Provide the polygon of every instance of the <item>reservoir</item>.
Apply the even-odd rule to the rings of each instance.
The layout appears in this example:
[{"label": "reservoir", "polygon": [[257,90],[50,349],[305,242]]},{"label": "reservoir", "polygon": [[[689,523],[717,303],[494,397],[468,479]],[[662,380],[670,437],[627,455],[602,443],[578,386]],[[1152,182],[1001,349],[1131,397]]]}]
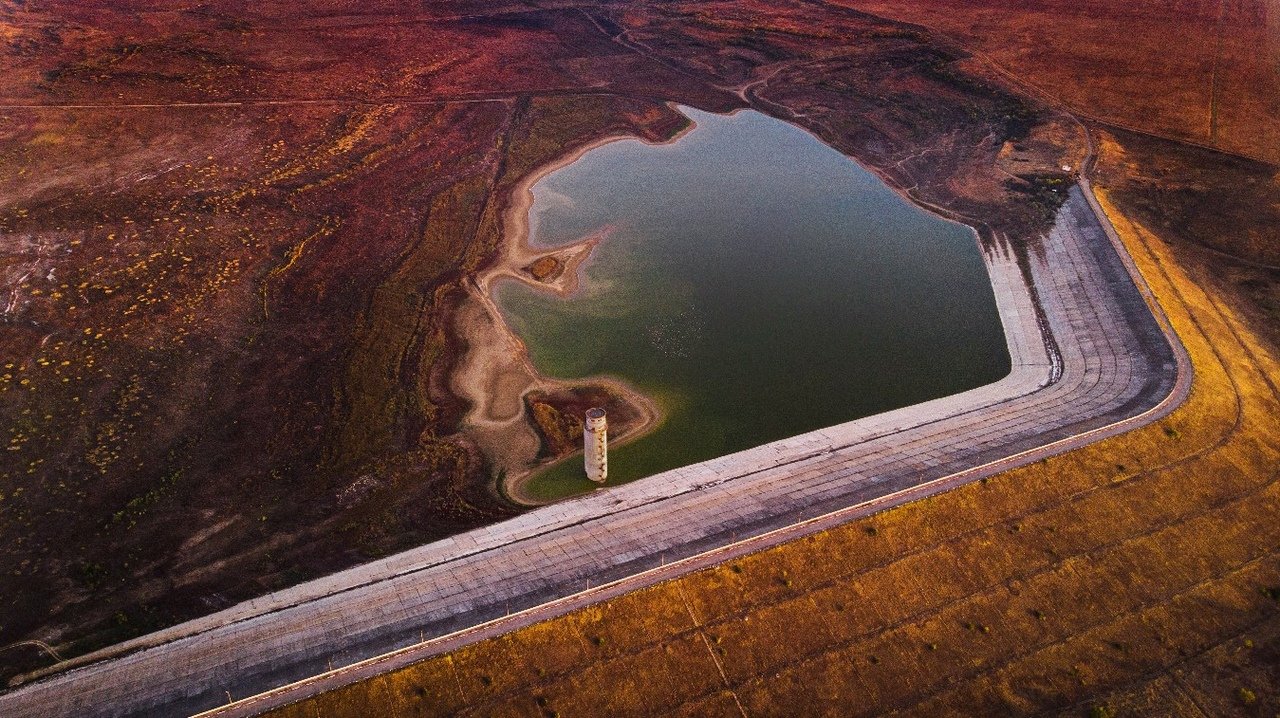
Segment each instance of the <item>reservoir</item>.
[{"label": "reservoir", "polygon": [[[584,266],[582,286],[568,298],[509,279],[494,287],[495,300],[542,373],[559,378],[619,377],[655,399],[665,416],[657,430],[629,444],[610,448],[609,484],[624,482],[809,431],[967,390],[998,380],[1010,371],[1010,362],[987,271],[971,229],[924,212],[892,191],[876,176],[799,128],[751,110],[727,116],[680,108],[697,123],[694,129],[666,146],[625,139],[598,147],[534,184],[529,242],[536,247],[557,247],[603,231],[605,237]],[[578,455],[533,477],[525,490],[533,497],[555,498],[591,490]]]}]

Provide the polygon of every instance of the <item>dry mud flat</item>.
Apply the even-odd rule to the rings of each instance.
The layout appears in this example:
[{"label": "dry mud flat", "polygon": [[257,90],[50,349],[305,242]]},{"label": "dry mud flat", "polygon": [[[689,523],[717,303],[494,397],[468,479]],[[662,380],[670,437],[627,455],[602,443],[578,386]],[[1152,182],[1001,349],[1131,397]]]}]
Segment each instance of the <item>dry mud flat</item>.
[{"label": "dry mud flat", "polygon": [[[539,505],[522,492],[522,482],[539,466],[563,457],[548,453],[549,436],[529,415],[529,396],[540,396],[559,416],[561,407],[583,403],[573,399],[595,395],[610,414],[611,443],[618,445],[645,434],[661,420],[660,408],[648,397],[616,378],[597,377],[571,382],[545,377],[533,365],[523,342],[508,325],[492,296],[494,285],[502,280],[524,282],[565,297],[578,290],[582,267],[597,244],[607,240],[607,229],[564,246],[548,249],[532,247],[529,240],[533,186],[544,177],[576,161],[591,150],[625,137],[619,136],[588,143],[563,158],[539,168],[516,186],[506,212],[497,258],[468,285],[467,299],[454,311],[453,324],[466,347],[454,365],[450,382],[456,395],[470,406],[462,426],[487,457],[492,471],[501,476],[503,494],[522,504]],[[550,261],[555,269],[542,279],[531,269]],[[580,439],[580,429],[568,439]]]}]

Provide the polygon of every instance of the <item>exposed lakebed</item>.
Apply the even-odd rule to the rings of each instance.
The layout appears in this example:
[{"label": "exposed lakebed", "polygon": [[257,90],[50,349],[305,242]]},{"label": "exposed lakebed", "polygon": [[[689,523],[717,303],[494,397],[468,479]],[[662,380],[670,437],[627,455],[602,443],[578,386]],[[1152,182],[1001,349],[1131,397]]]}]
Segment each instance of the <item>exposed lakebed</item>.
[{"label": "exposed lakebed", "polygon": [[[876,176],[799,128],[749,110],[726,116],[680,108],[697,123],[694,129],[665,146],[624,139],[598,147],[533,184],[529,244],[538,249],[556,248],[595,235],[604,237],[582,269],[581,287],[567,298],[515,280],[496,284],[494,299],[541,373],[561,379],[618,377],[656,400],[664,419],[652,433],[610,451],[610,484],[624,482],[812,430],[952,394],[998,380],[1009,371],[1009,358],[987,271],[971,230],[924,212],[891,190]],[[533,476],[523,490],[529,497],[554,498],[590,489],[579,460],[570,459]]]}]

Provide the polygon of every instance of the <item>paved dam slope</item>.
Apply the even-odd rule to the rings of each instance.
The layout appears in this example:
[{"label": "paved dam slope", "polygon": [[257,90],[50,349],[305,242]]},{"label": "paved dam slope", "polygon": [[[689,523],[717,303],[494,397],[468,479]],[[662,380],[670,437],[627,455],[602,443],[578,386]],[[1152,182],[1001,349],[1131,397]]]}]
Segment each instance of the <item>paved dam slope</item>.
[{"label": "paved dam slope", "polygon": [[0,714],[11,716],[181,715],[228,705],[219,714],[248,714],[332,687],[668,577],[1062,451],[1165,415],[1185,397],[1191,369],[1180,346],[1135,283],[1125,255],[1085,194],[1074,187],[1052,233],[1038,240],[984,248],[1014,367],[1004,380],[965,393],[798,436],[552,506],[237,606],[85,657],[86,665],[43,678],[0,696]]}]

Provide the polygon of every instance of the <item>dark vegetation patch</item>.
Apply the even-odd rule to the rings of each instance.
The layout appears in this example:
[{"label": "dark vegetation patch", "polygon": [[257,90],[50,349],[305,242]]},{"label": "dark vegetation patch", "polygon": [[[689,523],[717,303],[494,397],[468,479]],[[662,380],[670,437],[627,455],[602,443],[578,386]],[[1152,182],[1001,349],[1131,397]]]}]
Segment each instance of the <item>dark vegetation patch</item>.
[{"label": "dark vegetation patch", "polygon": [[1275,166],[1218,152],[1120,130],[1107,130],[1123,148],[1126,173],[1106,169],[1102,180],[1115,191],[1116,199],[1141,222],[1170,241],[1199,269],[1200,277],[1229,291],[1257,331],[1280,348],[1280,171]]},{"label": "dark vegetation patch", "polygon": [[557,458],[582,449],[583,426],[585,413],[590,408],[598,407],[606,409],[611,436],[617,436],[625,432],[641,418],[634,410],[606,387],[597,385],[588,385],[578,388],[550,393],[539,391],[531,392],[525,396],[526,409],[543,443],[539,457],[549,459]]}]

